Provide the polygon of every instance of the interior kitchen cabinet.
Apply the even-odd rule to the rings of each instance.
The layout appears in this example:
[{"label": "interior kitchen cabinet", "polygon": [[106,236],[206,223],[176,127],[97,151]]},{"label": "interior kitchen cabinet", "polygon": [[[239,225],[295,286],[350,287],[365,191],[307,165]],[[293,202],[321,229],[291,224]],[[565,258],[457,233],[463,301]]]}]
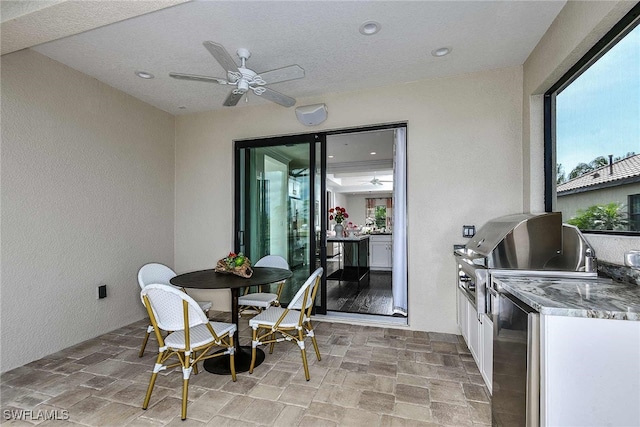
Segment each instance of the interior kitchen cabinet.
[{"label": "interior kitchen cabinet", "polygon": [[371,234],[369,241],[369,254],[370,258],[369,263],[370,270],[388,271],[392,270],[392,234]]}]

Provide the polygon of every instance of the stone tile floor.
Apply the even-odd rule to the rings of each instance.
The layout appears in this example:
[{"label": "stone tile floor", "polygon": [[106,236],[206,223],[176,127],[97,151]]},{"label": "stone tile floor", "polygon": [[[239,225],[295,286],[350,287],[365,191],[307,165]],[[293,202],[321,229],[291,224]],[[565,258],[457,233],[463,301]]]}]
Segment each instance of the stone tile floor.
[{"label": "stone tile floor", "polygon": [[[318,362],[312,349],[308,351],[311,379],[305,382],[298,346],[287,342],[279,343],[272,354],[267,353],[265,362],[254,370],[254,374],[240,373],[235,384],[229,377],[210,374],[203,370],[190,378],[188,418],[184,423],[180,418],[182,375],[176,370],[160,372],[148,411],[141,408],[157,349],[156,339],[150,338],[144,358],[137,357],[147,323],[140,321],[2,374],[0,392],[3,425],[163,426],[252,426],[261,425],[284,426],[463,426],[491,424],[489,393],[461,336],[326,322],[314,322],[322,359]],[[251,341],[247,318],[242,318],[240,337],[242,345]],[[215,313],[216,320],[228,317],[228,313]]]}]

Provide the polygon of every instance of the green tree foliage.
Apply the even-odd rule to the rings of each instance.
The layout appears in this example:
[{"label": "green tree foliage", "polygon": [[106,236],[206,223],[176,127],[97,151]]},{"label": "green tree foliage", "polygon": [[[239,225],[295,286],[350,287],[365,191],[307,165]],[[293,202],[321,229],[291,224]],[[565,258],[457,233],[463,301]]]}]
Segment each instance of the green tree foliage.
[{"label": "green tree foliage", "polygon": [[624,209],[624,205],[620,203],[612,202],[605,205],[594,205],[583,210],[579,210],[576,216],[566,222],[577,227],[581,230],[614,230],[623,231],[628,229],[628,224],[627,215]]},{"label": "green tree foliage", "polygon": [[[568,180],[573,179],[600,168],[604,166],[608,165],[608,160],[603,156],[599,156],[588,163],[580,163],[569,173]],[[561,184],[567,181],[561,164],[557,164],[557,184]],[[635,152],[627,152],[624,156],[614,157],[613,162],[619,161],[635,155]]]},{"label": "green tree foliage", "polygon": [[569,179],[573,179],[595,170],[607,165],[608,163],[607,159],[603,156],[599,156],[587,164],[588,163],[580,163],[571,171],[569,175]]},{"label": "green tree foliage", "polygon": [[376,227],[380,229],[386,226],[386,207],[384,206],[376,206],[375,215],[375,219]]},{"label": "green tree foliage", "polygon": [[568,180],[567,179],[565,175],[564,169],[562,164],[557,164],[556,167],[556,174],[557,182],[555,182],[559,185],[564,183]]}]

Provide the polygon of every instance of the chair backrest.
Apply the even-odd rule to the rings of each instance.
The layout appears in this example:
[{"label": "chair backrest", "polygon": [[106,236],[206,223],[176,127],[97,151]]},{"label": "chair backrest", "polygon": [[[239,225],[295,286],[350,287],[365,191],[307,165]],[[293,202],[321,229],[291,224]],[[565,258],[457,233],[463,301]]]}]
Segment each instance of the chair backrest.
[{"label": "chair backrest", "polygon": [[141,290],[141,298],[144,305],[145,301],[144,296],[146,296],[151,306],[152,311],[159,328],[166,331],[176,331],[185,329],[184,308],[184,300],[188,305],[189,328],[202,324],[207,324],[209,321],[196,301],[184,292],[171,285],[161,284],[148,284]]},{"label": "chair backrest", "polygon": [[269,267],[285,269],[289,269],[288,263],[283,257],[276,255],[268,255],[259,259],[254,265],[256,267]]},{"label": "chair backrest", "polygon": [[[320,267],[314,271],[305,282],[294,296],[288,306],[288,308],[292,309],[301,310],[307,309],[313,305],[313,300],[312,295],[313,287],[323,274],[323,269],[324,268]],[[305,291],[307,291],[306,296],[305,300]]]},{"label": "chair backrest", "polygon": [[140,268],[138,275],[138,281],[141,289],[150,284],[163,284],[170,285],[170,279],[176,276],[176,273],[170,268],[165,265],[158,263],[148,263]]}]

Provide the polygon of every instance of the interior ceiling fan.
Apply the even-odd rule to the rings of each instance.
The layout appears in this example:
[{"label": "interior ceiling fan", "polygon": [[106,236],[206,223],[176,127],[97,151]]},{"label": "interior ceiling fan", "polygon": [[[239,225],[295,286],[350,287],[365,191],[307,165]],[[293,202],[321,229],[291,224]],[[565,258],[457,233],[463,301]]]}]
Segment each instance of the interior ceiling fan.
[{"label": "interior ceiling fan", "polygon": [[372,179],[368,181],[364,181],[373,185],[379,185],[381,186],[385,184],[383,183],[391,183],[394,181],[390,180],[381,180],[379,179],[374,175]]},{"label": "interior ceiling fan", "polygon": [[306,72],[298,64],[264,72],[259,74],[246,67],[246,62],[251,55],[248,49],[243,48],[237,49],[237,55],[240,59],[242,65],[238,66],[232,57],[222,45],[211,41],[204,41],[203,45],[227,72],[227,78],[213,77],[171,72],[170,76],[177,79],[214,83],[235,86],[224,102],[223,106],[235,106],[246,92],[250,90],[255,94],[285,107],[291,107],[296,103],[295,99],[264,86],[265,85],[303,78]]}]

